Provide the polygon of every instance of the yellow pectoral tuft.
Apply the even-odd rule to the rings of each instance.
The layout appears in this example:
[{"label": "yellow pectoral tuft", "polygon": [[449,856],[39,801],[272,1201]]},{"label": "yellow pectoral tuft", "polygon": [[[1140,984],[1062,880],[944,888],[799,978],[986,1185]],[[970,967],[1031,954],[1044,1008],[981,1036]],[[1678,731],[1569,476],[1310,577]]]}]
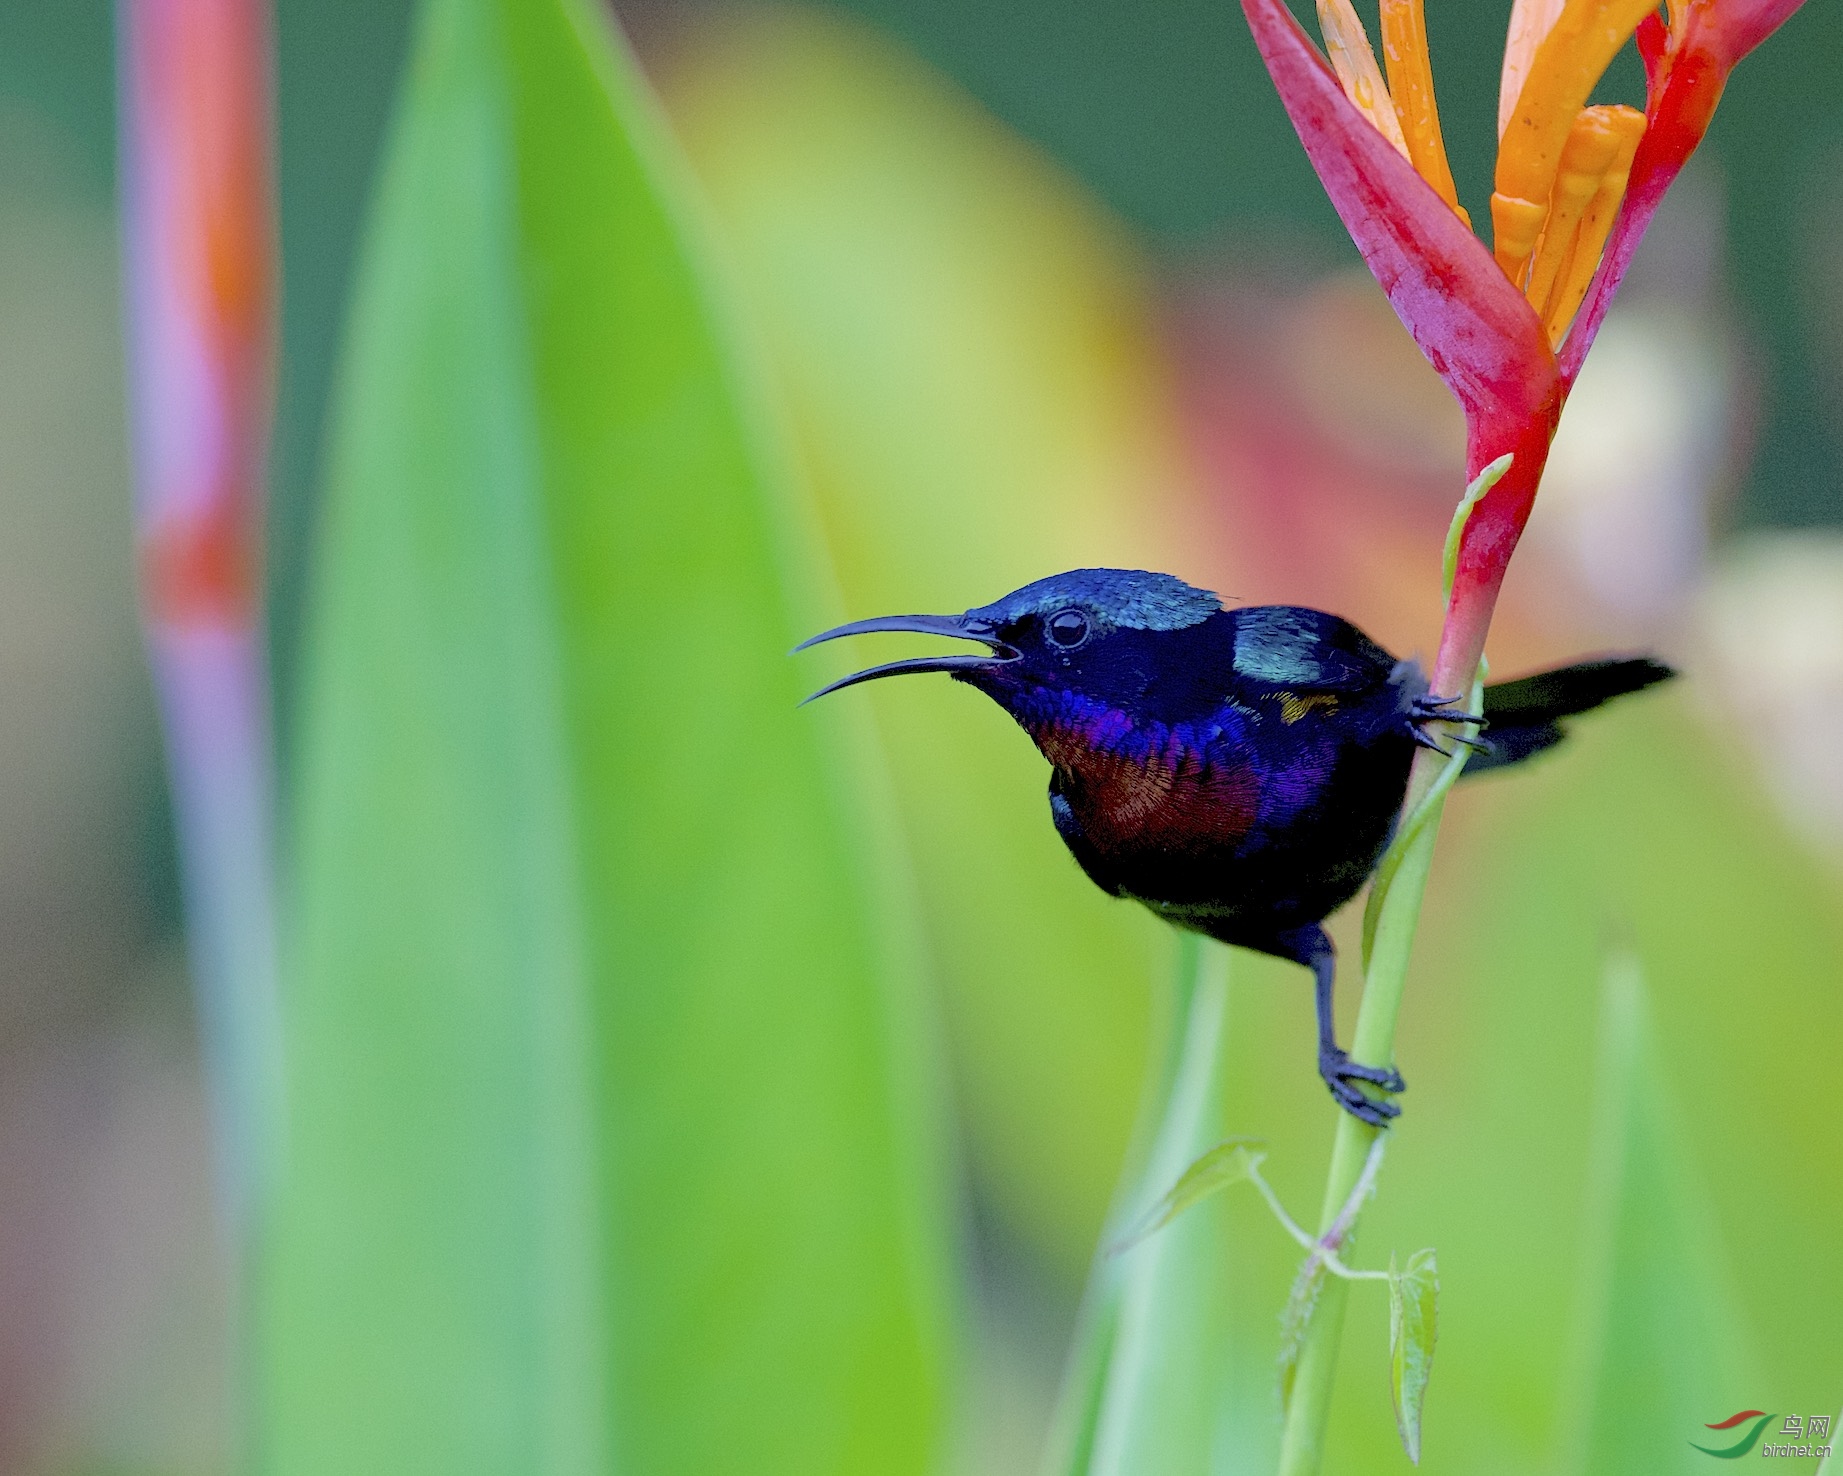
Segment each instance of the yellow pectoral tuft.
[{"label": "yellow pectoral tuft", "polygon": [[1338,700],[1335,695],[1327,693],[1298,694],[1287,692],[1276,694],[1281,708],[1282,723],[1289,726],[1297,723],[1314,711],[1322,711],[1327,715],[1334,714],[1338,708]]}]

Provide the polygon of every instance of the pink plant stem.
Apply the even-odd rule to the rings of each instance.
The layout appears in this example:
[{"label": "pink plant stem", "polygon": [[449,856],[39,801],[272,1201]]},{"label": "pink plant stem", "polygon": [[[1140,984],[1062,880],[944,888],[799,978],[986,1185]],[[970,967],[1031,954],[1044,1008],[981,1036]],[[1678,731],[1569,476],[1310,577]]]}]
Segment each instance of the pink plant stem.
[{"label": "pink plant stem", "polygon": [[271,197],[268,20],[262,0],[120,0],[121,175],[125,286],[143,619],[164,724],[187,916],[187,934],[215,1120],[222,1211],[234,1236],[247,1231],[275,1126],[279,1065],[269,684],[260,597],[260,533],[272,387],[273,229]]}]

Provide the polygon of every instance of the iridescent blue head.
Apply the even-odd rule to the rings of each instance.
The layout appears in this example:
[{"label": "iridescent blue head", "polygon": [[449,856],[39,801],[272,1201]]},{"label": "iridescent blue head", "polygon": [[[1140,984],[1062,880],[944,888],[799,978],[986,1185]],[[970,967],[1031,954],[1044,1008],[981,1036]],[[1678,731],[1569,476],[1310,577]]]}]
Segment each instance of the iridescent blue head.
[{"label": "iridescent blue head", "polygon": [[854,673],[818,691],[807,701],[867,680],[908,673],[947,672],[982,689],[1016,714],[1051,693],[1079,691],[1104,702],[1132,702],[1156,684],[1174,643],[1189,645],[1177,633],[1201,633],[1223,608],[1217,596],[1164,573],[1085,568],[1037,580],[996,601],[955,616],[887,616],[847,623],[812,638],[797,650],[843,636],[881,632],[916,632],[973,641],[986,647],[989,655],[957,654],[892,661]]}]

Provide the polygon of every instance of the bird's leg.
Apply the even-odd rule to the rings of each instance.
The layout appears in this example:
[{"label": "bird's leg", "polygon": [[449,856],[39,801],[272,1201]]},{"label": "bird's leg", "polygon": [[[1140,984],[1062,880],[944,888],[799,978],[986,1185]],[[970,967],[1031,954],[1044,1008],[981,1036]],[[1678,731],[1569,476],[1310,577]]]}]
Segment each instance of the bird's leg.
[{"label": "bird's leg", "polygon": [[1400,1113],[1397,1104],[1372,1097],[1357,1085],[1359,1081],[1373,1084],[1386,1093],[1400,1093],[1406,1085],[1396,1070],[1358,1064],[1336,1043],[1333,998],[1336,965],[1333,945],[1321,926],[1313,925],[1280,936],[1283,954],[1311,969],[1314,974],[1319,1073],[1339,1106],[1364,1122],[1381,1127]]}]

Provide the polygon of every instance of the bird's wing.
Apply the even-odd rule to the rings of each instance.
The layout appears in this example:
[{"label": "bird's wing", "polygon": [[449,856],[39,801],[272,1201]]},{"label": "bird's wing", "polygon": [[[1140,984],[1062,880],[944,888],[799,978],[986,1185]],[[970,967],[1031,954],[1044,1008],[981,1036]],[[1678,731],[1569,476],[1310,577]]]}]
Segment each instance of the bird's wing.
[{"label": "bird's wing", "polygon": [[1672,679],[1676,674],[1675,670],[1652,656],[1597,658],[1487,687],[1484,692],[1484,712],[1494,725],[1544,724],[1586,712],[1614,699]]},{"label": "bird's wing", "polygon": [[1675,677],[1675,670],[1652,656],[1595,659],[1484,688],[1483,710],[1488,722],[1480,737],[1480,746],[1463,771],[1468,777],[1519,762],[1560,742],[1565,735],[1563,720],[1592,710],[1616,698],[1635,693]]},{"label": "bird's wing", "polygon": [[1305,607],[1260,606],[1236,610],[1233,664],[1238,678],[1257,687],[1327,693],[1367,693],[1388,682],[1397,665],[1396,659],[1342,618]]}]

